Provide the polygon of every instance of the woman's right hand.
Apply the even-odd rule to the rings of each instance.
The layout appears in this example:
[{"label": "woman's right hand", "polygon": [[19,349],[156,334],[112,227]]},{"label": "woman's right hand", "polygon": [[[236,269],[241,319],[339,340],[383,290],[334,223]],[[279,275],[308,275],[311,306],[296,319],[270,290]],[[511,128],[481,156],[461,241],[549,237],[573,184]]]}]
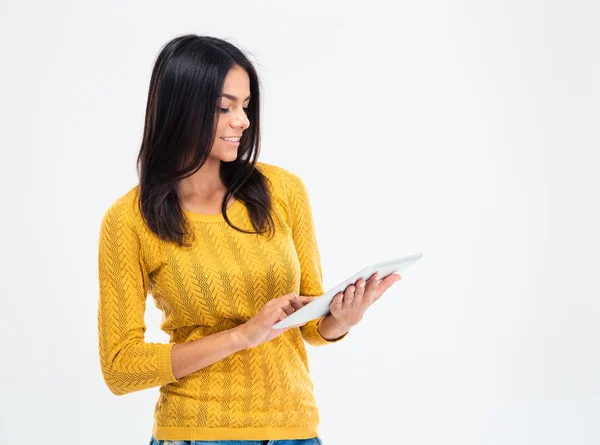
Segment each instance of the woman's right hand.
[{"label": "woman's right hand", "polygon": [[237,327],[238,336],[245,348],[253,348],[264,342],[271,340],[287,330],[296,327],[305,325],[307,322],[285,328],[277,329],[272,329],[273,325],[282,320],[318,297],[299,296],[294,293],[291,293],[275,298],[269,301],[260,309],[258,313],[245,323]]}]

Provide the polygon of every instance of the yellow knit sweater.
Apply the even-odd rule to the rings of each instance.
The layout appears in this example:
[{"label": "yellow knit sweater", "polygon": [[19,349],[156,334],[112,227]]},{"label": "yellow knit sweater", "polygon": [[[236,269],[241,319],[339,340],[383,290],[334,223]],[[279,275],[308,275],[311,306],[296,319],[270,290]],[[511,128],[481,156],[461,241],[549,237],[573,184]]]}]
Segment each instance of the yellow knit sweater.
[{"label": "yellow knit sweater", "polygon": [[[153,433],[158,440],[274,440],[312,438],[318,435],[319,413],[314,396],[304,341],[314,346],[338,342],[346,336],[328,342],[317,330],[318,318],[299,328],[292,328],[270,341],[236,353],[180,379],[173,377],[171,362],[172,344],[191,341],[240,325],[256,314],[267,301],[291,292],[312,296],[323,295],[321,264],[309,199],[305,185],[297,175],[275,165],[258,162],[255,166],[269,179],[276,230],[275,238],[242,233],[230,227],[221,215],[203,215],[184,210],[194,229],[195,241],[191,248],[182,248],[173,243],[162,241],[146,228],[137,206],[137,185],[119,199],[106,211],[101,224],[99,242],[99,287],[98,328],[101,371],[108,388],[117,396],[158,386],[160,395],[155,407]],[[169,344],[144,342],[145,308],[148,293],[152,295],[156,307],[164,313],[160,328],[170,336]],[[252,230],[246,207],[237,199],[226,213],[236,226]]]}]

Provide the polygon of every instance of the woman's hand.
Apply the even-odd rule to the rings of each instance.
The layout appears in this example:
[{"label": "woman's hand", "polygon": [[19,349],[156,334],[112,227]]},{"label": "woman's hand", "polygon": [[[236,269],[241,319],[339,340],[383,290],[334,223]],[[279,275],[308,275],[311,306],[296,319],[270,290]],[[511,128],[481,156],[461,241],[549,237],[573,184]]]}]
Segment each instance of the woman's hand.
[{"label": "woman's hand", "polygon": [[361,279],[357,280],[355,284],[347,286],[344,293],[340,292],[334,297],[330,305],[330,310],[331,314],[340,326],[348,329],[361,321],[367,308],[381,297],[386,290],[394,283],[400,280],[401,276],[396,273],[390,274],[380,281],[379,273],[375,273],[369,278],[367,282]]},{"label": "woman's hand", "polygon": [[291,293],[275,298],[269,301],[260,309],[258,313],[245,323],[236,328],[238,338],[246,348],[253,348],[264,342],[269,341],[286,331],[293,328],[305,325],[307,322],[291,326],[286,328],[272,329],[275,324],[293,313],[318,297],[304,296],[299,296],[294,293]]}]

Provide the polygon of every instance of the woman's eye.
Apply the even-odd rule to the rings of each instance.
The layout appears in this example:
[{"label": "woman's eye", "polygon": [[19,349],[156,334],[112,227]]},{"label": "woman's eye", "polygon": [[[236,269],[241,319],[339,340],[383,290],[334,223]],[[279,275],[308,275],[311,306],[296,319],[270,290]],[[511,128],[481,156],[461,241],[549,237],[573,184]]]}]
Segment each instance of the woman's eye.
[{"label": "woman's eye", "polygon": [[[226,113],[230,111],[229,108],[220,108],[220,111],[224,113]],[[243,110],[244,108],[245,113],[248,113],[248,107],[244,107]]]}]

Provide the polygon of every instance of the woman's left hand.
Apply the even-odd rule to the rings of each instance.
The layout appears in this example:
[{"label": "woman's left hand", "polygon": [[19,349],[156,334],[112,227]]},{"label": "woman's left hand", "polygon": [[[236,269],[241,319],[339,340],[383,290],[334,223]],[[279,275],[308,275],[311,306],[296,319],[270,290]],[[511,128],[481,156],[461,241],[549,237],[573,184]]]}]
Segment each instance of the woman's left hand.
[{"label": "woman's left hand", "polygon": [[348,329],[357,324],[361,321],[367,308],[381,297],[386,290],[394,283],[400,280],[401,276],[396,273],[390,274],[378,283],[380,277],[378,273],[374,273],[366,282],[361,279],[357,280],[355,284],[347,286],[344,293],[340,292],[334,297],[330,305],[330,312],[338,324]]}]

